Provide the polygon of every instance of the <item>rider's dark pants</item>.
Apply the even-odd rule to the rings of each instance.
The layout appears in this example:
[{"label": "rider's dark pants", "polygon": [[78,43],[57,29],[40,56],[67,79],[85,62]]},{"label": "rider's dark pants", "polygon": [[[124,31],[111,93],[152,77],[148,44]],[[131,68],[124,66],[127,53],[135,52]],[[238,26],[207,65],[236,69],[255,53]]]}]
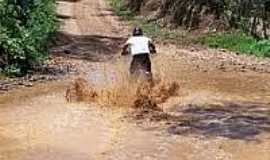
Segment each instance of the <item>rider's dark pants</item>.
[{"label": "rider's dark pants", "polygon": [[141,69],[150,73],[148,74],[151,74],[151,62],[150,57],[148,53],[146,53],[142,54],[134,55],[132,58],[132,60],[130,68],[130,73],[132,74],[137,73],[135,72],[140,70],[138,69]]}]

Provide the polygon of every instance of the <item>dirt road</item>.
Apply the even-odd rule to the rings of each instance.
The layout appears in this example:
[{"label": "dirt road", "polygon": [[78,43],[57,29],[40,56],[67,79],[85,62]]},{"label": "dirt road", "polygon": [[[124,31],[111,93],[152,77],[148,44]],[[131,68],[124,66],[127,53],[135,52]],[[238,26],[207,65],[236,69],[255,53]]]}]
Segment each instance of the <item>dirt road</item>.
[{"label": "dirt road", "polygon": [[[199,51],[192,51],[184,50],[173,45],[164,45],[160,44],[158,48],[160,54],[153,57],[155,74],[170,79],[175,80],[181,85],[178,95],[162,105],[165,113],[145,113],[141,115],[132,116],[127,108],[102,108],[96,104],[76,103],[67,103],[65,99],[65,91],[73,77],[67,77],[66,80],[37,85],[32,88],[21,89],[12,91],[0,96],[0,160],[96,160],[100,159],[129,160],[139,159],[144,160],[249,160],[270,160],[270,75],[266,72],[270,60],[258,60],[251,58],[207,50]],[[118,52],[119,46],[126,37],[128,29],[113,14],[103,0],[83,0],[75,2],[60,1],[58,11],[63,22],[57,46],[51,50],[58,56],[62,56],[68,59],[77,66],[80,73],[99,83],[103,80],[101,75],[105,72],[111,71],[117,55],[113,54]]]}]

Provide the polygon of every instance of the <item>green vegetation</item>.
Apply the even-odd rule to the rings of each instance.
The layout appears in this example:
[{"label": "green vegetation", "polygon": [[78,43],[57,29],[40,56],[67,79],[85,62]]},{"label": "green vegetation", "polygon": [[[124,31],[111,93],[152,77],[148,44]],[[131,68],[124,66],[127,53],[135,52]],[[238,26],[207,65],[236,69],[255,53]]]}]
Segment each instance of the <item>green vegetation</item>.
[{"label": "green vegetation", "polygon": [[261,57],[270,57],[270,40],[257,40],[251,36],[249,36],[243,33],[235,32],[237,33],[224,33],[208,35],[203,37],[198,41],[200,41],[204,44],[205,44],[211,47],[218,48],[224,48],[233,51],[237,52],[250,54],[255,55]]},{"label": "green vegetation", "polygon": [[20,1],[12,0],[0,0],[0,65],[2,72],[10,76],[14,75],[19,76],[25,74],[28,70],[41,63],[46,59],[47,55],[47,50],[48,44],[56,30],[57,30],[57,26],[55,10],[55,0],[24,0]]}]

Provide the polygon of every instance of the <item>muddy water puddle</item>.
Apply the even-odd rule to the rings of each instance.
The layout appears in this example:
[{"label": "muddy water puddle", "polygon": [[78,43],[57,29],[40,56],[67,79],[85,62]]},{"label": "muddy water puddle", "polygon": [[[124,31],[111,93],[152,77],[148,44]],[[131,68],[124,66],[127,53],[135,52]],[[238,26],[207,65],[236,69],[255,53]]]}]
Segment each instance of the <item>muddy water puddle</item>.
[{"label": "muddy water puddle", "polygon": [[3,107],[0,112],[1,122],[1,143],[0,153],[2,159],[75,159],[89,158],[94,154],[90,148],[95,148],[96,151],[101,151],[105,146],[106,142],[110,136],[105,135],[109,132],[108,121],[97,111],[93,111],[88,105],[80,104],[67,104],[62,93],[53,92],[45,94],[19,102],[15,105]]},{"label": "muddy water puddle", "polygon": [[[178,97],[172,97],[162,105],[166,114],[172,115],[172,120],[153,116],[150,120],[146,118],[139,121],[130,119],[130,112],[123,108],[102,108],[96,104],[80,102],[68,103],[65,98],[65,92],[71,82],[53,82],[28,89],[13,91],[0,97],[0,160],[27,160],[70,159],[75,160],[108,159],[131,159],[160,160],[164,159],[179,160],[214,159],[227,160],[270,160],[270,139],[269,100],[267,93],[268,83],[260,84],[268,79],[268,75],[228,74],[224,73],[214,74],[205,74],[201,72],[169,75],[173,72],[165,72],[171,77],[175,76],[180,85]],[[95,68],[93,73],[89,75],[92,84],[103,86],[111,82],[117,82],[114,71],[102,74],[107,68],[103,66]]]},{"label": "muddy water puddle", "polygon": [[[6,103],[2,105],[0,109],[0,160],[45,160],[52,159],[56,160],[69,159],[87,160],[94,159],[137,159],[141,157],[143,159],[156,159],[159,155],[160,146],[163,142],[161,134],[155,131],[151,130],[146,131],[129,123],[121,117],[125,116],[126,111],[101,108],[93,104],[79,103],[67,103],[65,99],[61,86],[58,90],[47,90],[47,88],[54,88],[54,85],[46,84],[48,85],[39,86],[37,90],[33,89],[32,91],[27,90],[32,96],[31,98],[24,95],[21,95],[20,99],[10,104]],[[43,88],[45,91],[41,94],[35,95],[35,91],[38,92]],[[10,94],[9,98],[17,99]],[[14,95],[23,94],[13,92]]]}]

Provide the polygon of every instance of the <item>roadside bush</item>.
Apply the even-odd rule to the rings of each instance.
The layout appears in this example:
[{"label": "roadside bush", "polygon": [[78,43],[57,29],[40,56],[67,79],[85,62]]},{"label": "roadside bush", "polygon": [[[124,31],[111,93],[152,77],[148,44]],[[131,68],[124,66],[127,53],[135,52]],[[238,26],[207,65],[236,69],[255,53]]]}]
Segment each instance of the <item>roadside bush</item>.
[{"label": "roadside bush", "polygon": [[15,0],[0,0],[0,62],[0,66],[3,71],[9,75],[14,75],[19,76],[26,73],[30,69],[39,64],[46,58],[47,54],[47,49],[48,43],[51,39],[57,28],[55,9],[55,0],[23,0],[19,1]]}]

